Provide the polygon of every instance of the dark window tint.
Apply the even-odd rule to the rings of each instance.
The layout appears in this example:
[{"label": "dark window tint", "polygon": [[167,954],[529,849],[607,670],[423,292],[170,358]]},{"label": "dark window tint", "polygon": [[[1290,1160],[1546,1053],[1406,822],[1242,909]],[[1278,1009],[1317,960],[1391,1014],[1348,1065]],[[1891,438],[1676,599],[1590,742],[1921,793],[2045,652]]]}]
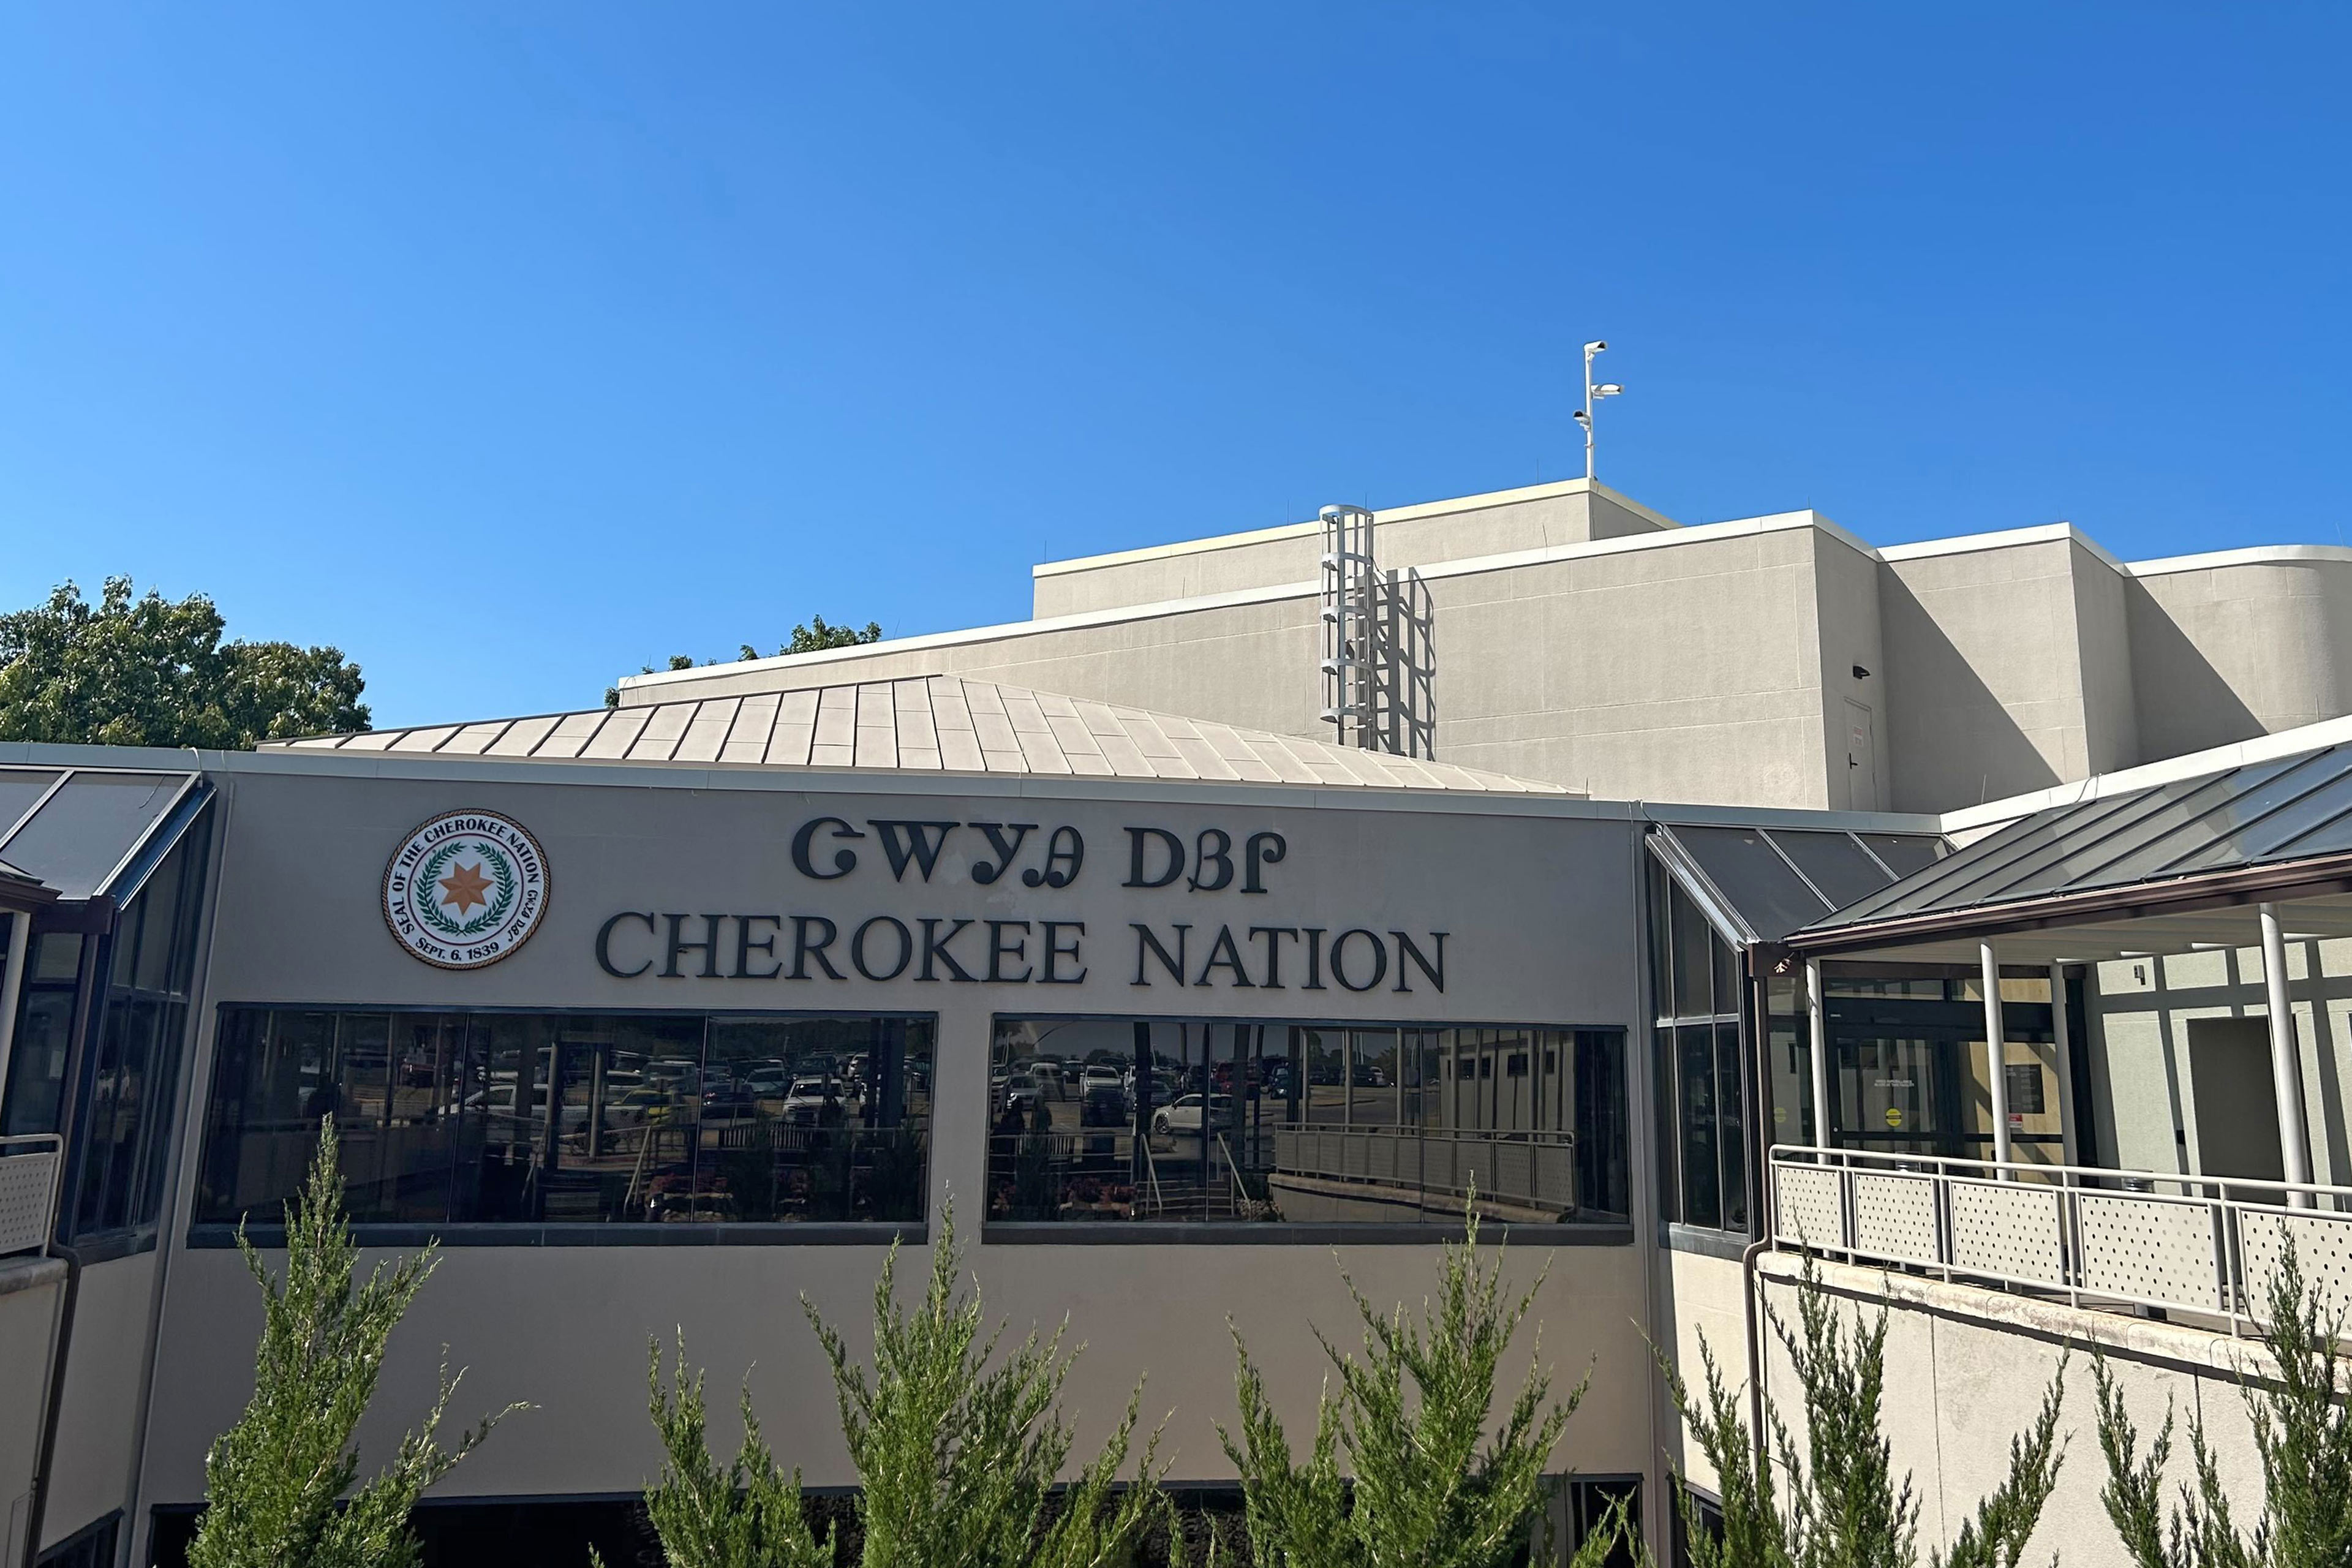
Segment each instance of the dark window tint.
[{"label": "dark window tint", "polygon": [[145,1229],[157,1222],[168,1166],[189,1013],[188,1000],[211,819],[206,814],[196,820],[124,904],[102,952],[108,984],[81,1078],[83,1098],[71,1156],[77,1174],[69,1220],[75,1236]]},{"label": "dark window tint", "polygon": [[101,891],[108,877],[119,867],[187,785],[185,774],[112,773],[79,770],[0,848],[0,859],[58,889],[63,897],[83,899]]},{"label": "dark window tint", "polygon": [[1517,1220],[1626,1216],[1624,1049],[1620,1033],[1537,1028],[1356,1028],[1273,1023],[1102,1018],[997,1021],[988,1093],[991,1218],[1013,1221],[1443,1223],[1456,1219],[1474,1186],[1483,1211]]},{"label": "dark window tint", "polygon": [[1679,1125],[1677,1130],[1681,1153],[1683,1223],[1707,1228],[1723,1228],[1715,1029],[1714,1025],[1683,1025],[1675,1030],[1676,1068],[1679,1079]]},{"label": "dark window tint", "polygon": [[1676,826],[1673,833],[1716,886],[1762,938],[1776,939],[1820,919],[1829,907],[1806,886],[1759,830],[1751,828]]},{"label": "dark window tint", "polygon": [[226,1008],[208,1108],[198,1219],[275,1221],[315,1148],[320,1117],[336,1115],[354,1222],[591,1223],[916,1222],[923,1216],[934,1031],[929,1020],[685,1014],[479,1014]]},{"label": "dark window tint", "polygon": [[1855,840],[1844,833],[1773,830],[1767,836],[1798,866],[1813,886],[1835,906],[1843,907],[1889,886],[1890,877]]},{"label": "dark window tint", "polygon": [[1861,833],[1856,835],[1897,877],[1906,877],[1933,865],[1943,856],[1942,841],[1934,836]]}]

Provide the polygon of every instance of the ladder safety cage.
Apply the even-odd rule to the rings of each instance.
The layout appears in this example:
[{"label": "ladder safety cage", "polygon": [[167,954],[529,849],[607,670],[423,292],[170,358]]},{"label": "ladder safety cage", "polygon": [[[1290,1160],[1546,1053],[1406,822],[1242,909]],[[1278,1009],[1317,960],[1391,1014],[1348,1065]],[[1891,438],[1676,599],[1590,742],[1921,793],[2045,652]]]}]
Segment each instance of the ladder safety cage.
[{"label": "ladder safety cage", "polygon": [[1337,744],[1369,750],[1380,750],[1381,679],[1385,644],[1380,576],[1374,556],[1374,514],[1366,509],[1337,505],[1322,507],[1323,545],[1320,562],[1321,718],[1334,729]]}]

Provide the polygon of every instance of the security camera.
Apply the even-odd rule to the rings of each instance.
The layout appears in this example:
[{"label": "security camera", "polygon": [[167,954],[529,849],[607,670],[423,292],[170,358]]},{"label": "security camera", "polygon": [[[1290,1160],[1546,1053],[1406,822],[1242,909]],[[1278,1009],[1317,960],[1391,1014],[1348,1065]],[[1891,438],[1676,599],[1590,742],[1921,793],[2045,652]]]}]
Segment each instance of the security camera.
[{"label": "security camera", "polygon": [[1608,347],[1608,343],[1604,341],[1595,341],[1587,342],[1584,346],[1584,351],[1588,355],[1605,351]]},{"label": "security camera", "polygon": [[1574,412],[1572,416],[1575,421],[1580,424],[1590,424],[1590,417],[1588,412],[1580,409]]}]

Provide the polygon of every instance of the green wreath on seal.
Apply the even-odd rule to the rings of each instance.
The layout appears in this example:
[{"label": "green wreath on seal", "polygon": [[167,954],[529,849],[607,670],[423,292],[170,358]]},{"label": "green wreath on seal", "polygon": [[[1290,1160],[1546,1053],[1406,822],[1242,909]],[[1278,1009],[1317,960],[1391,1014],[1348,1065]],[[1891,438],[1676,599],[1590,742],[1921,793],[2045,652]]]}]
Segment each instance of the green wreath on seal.
[{"label": "green wreath on seal", "polygon": [[[517,888],[516,879],[505,856],[486,844],[478,846],[498,885],[498,895],[482,914],[462,923],[442,913],[438,900],[428,896],[423,903],[414,905],[424,922],[448,939],[466,940],[498,927],[512,906]],[[432,886],[448,862],[467,847],[459,839],[444,846],[425,860],[412,885]]]}]

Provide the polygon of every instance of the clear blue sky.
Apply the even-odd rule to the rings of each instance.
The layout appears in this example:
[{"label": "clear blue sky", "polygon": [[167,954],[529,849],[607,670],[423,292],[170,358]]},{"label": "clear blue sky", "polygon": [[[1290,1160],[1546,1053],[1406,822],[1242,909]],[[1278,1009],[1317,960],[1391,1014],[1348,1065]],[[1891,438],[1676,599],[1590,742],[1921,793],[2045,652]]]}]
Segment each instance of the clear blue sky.
[{"label": "clear blue sky", "polygon": [[1602,479],[1691,523],[1811,505],[1878,543],[2070,518],[2127,558],[2259,542],[2344,541],[2352,10],[2340,5],[617,5],[95,6],[58,2],[0,11],[0,605],[112,574],[218,598],[236,633],[337,643],[364,666],[379,723],[593,706],[611,677],[675,651],[727,657],[815,613],[909,634],[1023,616],[1031,562],[1299,519],[1332,499],[1393,505],[1574,473],[1579,342],[1610,338]]}]

